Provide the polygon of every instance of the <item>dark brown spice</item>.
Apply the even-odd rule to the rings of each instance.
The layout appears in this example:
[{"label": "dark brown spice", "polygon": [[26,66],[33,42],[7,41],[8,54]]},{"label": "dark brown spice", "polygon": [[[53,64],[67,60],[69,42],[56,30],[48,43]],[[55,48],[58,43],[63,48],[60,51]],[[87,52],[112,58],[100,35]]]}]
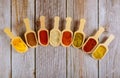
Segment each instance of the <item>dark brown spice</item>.
[{"label": "dark brown spice", "polygon": [[29,33],[28,32],[26,36],[28,44],[31,46],[36,46],[37,44],[36,38],[34,33],[32,32]]}]

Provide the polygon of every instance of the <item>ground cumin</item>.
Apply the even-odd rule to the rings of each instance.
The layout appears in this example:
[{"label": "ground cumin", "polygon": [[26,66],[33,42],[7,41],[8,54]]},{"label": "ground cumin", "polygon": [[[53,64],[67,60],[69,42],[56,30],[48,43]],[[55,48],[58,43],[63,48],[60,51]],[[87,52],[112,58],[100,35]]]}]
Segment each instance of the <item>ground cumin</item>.
[{"label": "ground cumin", "polygon": [[83,50],[86,52],[88,52],[93,51],[91,50],[95,47],[97,43],[95,39],[90,38],[86,43],[83,48]]},{"label": "ground cumin", "polygon": [[72,40],[72,36],[71,32],[67,31],[65,31],[64,33],[63,31],[62,42],[65,46],[69,46],[71,44]]},{"label": "ground cumin", "polygon": [[35,35],[33,32],[29,32],[31,33],[27,33],[26,37],[27,39],[27,43],[31,46],[36,46],[37,43]]},{"label": "ground cumin", "polygon": [[83,35],[80,33],[76,33],[73,41],[73,45],[76,47],[80,47],[82,45],[83,41]]}]

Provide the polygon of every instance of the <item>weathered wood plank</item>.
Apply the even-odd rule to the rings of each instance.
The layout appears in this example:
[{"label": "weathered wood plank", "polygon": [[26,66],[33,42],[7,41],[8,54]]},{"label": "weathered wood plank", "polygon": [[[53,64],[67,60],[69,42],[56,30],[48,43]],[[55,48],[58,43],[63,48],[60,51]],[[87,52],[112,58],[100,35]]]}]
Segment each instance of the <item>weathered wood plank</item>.
[{"label": "weathered wood plank", "polygon": [[[44,47],[40,46],[37,48],[36,57],[36,78],[66,78],[66,48],[65,48],[61,46],[55,48],[49,45],[50,46]],[[53,27],[53,22],[54,16],[60,16],[61,19],[59,20],[63,19],[62,20],[60,24],[60,27],[63,28],[63,25],[61,24],[66,15],[66,1],[64,0],[36,0],[36,20],[39,20],[39,18],[41,15],[45,15],[46,17],[46,26],[49,30],[50,29]],[[38,26],[37,29],[39,28]]]},{"label": "weathered wood plank", "polygon": [[105,33],[104,38],[107,34],[107,36],[111,34],[112,33],[114,34],[116,38],[115,39],[109,46],[109,51],[107,55],[100,61],[99,70],[99,78],[120,78],[120,70],[119,72],[120,68],[120,61],[119,63],[120,56],[119,58],[120,54],[119,50],[120,44],[120,23],[119,25],[120,21],[120,1],[118,0],[99,0],[99,23],[101,26],[105,26],[106,30],[106,35]]},{"label": "weathered wood plank", "polygon": [[10,27],[10,0],[0,0],[0,77],[3,78],[7,78],[11,77],[11,64],[10,66],[11,62],[11,57],[10,54],[11,56],[10,44],[9,46],[10,40],[3,31],[4,28],[6,27]]},{"label": "weathered wood plank", "polygon": [[[27,18],[26,17],[30,18],[30,24],[33,30],[34,28],[34,0],[12,0],[12,28],[14,33],[18,33],[16,34],[19,35],[23,38],[24,38],[24,35],[23,35],[25,31],[25,29],[26,29],[24,24],[23,22],[23,18]],[[12,77],[15,78],[34,78],[34,49],[29,49],[27,53],[24,54],[20,54],[14,51],[14,48],[12,51]]]},{"label": "weathered wood plank", "polygon": [[[98,76],[98,62],[90,57],[90,56],[84,53],[79,49],[76,49],[72,47],[71,47],[67,49],[67,78],[97,78]],[[73,22],[74,22],[72,26],[76,27],[75,28],[76,31],[77,29],[78,24],[79,26],[79,22],[80,18],[85,18],[86,20],[85,32],[87,37],[91,35],[95,29],[96,30],[98,27],[98,13],[97,8],[98,10],[97,0],[94,0],[94,2],[92,2],[89,0],[67,0],[67,16],[72,16],[73,18]],[[72,29],[74,28],[72,27],[71,27]]]}]

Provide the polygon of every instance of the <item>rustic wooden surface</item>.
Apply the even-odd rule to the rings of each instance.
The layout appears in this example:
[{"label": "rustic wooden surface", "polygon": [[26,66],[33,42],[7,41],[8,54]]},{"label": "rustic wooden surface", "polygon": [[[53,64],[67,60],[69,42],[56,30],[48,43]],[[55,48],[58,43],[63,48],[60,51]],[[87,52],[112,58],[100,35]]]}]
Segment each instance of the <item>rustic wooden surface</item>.
[{"label": "rustic wooden surface", "polygon": [[[91,0],[0,0],[0,78],[120,78],[120,65],[119,58],[120,54],[119,50],[120,44],[119,46],[120,40],[120,31],[119,33],[120,27],[120,0],[94,0],[92,3]],[[71,16],[73,18],[71,28],[73,32],[77,30],[77,26],[79,25],[79,20],[80,18],[84,18],[86,19],[86,23],[85,28],[84,30],[86,34],[86,38],[91,35],[97,30],[99,26],[104,26],[106,30],[106,32],[99,39],[101,43],[105,37],[110,35],[110,32],[114,34],[116,38],[111,44],[109,47],[109,52],[105,57],[105,58],[99,61],[93,59],[88,55],[84,53],[79,49],[76,49],[72,47],[73,46],[67,48],[60,46],[55,48],[50,45],[46,47],[38,46],[37,48],[33,49],[30,48],[27,53],[23,54],[20,54],[14,51],[14,50],[9,43],[10,43],[10,39],[9,39],[2,30],[6,27],[10,27],[14,34],[21,36],[24,40],[23,34],[25,33],[25,26],[22,19],[27,17],[31,19],[30,20],[31,28],[36,31],[40,28],[39,22],[39,18],[42,14],[46,16],[46,26],[50,31],[53,27],[53,22],[54,16],[60,16],[61,20],[60,21],[60,30],[63,30],[65,25],[65,19],[67,16]]]}]

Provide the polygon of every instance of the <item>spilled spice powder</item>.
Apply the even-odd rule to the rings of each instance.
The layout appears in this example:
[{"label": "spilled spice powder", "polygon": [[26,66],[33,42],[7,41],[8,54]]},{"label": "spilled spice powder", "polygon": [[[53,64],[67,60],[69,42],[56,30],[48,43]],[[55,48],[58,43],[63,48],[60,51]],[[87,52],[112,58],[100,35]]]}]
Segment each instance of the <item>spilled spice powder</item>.
[{"label": "spilled spice powder", "polygon": [[60,43],[61,37],[61,33],[57,30],[53,30],[52,32],[51,30],[50,36],[50,40],[51,44],[56,46],[57,45]]},{"label": "spilled spice powder", "polygon": [[21,38],[17,37],[16,38],[12,40],[12,45],[17,51],[21,52],[25,52],[27,49],[28,48]]},{"label": "spilled spice powder", "polygon": [[40,38],[39,37],[41,44],[46,45],[48,44],[48,35],[46,30],[43,30],[39,32],[39,36]]},{"label": "spilled spice powder", "polygon": [[32,32],[29,33],[28,32],[26,36],[28,44],[31,46],[36,46],[37,44],[36,38],[34,33]]},{"label": "spilled spice powder", "polygon": [[80,47],[82,45],[83,41],[83,35],[80,33],[76,33],[73,41],[73,45],[76,47]]},{"label": "spilled spice powder", "polygon": [[95,39],[90,38],[83,47],[83,49],[85,52],[89,52],[93,50],[92,49],[96,46],[97,43]]},{"label": "spilled spice powder", "polygon": [[97,47],[95,51],[94,51],[92,55],[97,59],[101,59],[105,54],[107,50],[106,49],[104,46],[100,46],[98,47]]},{"label": "spilled spice powder", "polygon": [[64,45],[69,46],[71,44],[72,40],[72,36],[71,32],[67,31],[65,31],[64,33],[63,31],[62,42]]}]

